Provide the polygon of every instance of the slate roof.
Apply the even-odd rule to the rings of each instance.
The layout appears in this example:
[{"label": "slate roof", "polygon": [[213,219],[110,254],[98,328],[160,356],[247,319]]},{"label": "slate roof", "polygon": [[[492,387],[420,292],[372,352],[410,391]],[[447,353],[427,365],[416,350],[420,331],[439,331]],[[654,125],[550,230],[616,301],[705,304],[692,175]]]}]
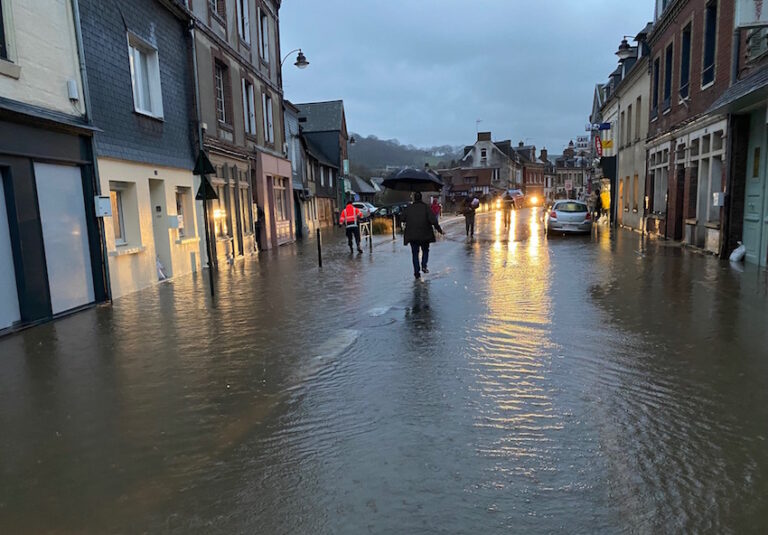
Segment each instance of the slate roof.
[{"label": "slate roof", "polygon": [[351,187],[354,192],[360,194],[375,194],[378,190],[365,179],[355,175],[350,175],[349,178],[351,183]]},{"label": "slate roof", "polygon": [[325,156],[323,152],[314,142],[311,138],[307,136],[302,134],[302,138],[305,144],[306,150],[309,155],[316,159],[320,163],[324,165],[332,167],[338,169],[338,166],[333,163]]},{"label": "slate roof", "polygon": [[344,110],[342,100],[322,102],[293,104],[299,111],[299,121],[303,131],[308,132],[341,131],[343,122]]},{"label": "slate roof", "polygon": [[768,67],[765,67],[737,82],[724,91],[720,97],[713,103],[706,114],[722,113],[732,107],[743,107],[766,99],[766,94],[768,94]]}]

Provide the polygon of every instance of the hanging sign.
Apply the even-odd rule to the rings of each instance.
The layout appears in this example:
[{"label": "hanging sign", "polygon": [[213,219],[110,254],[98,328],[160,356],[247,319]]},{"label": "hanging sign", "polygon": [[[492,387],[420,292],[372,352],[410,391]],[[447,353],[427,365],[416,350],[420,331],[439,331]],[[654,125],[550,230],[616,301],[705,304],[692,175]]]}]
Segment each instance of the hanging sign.
[{"label": "hanging sign", "polygon": [[596,154],[598,158],[601,158],[603,153],[602,146],[602,142],[600,136],[595,136],[595,142]]},{"label": "hanging sign", "polygon": [[768,5],[764,5],[764,0],[736,0],[736,17],[735,26],[738,28],[768,26]]}]

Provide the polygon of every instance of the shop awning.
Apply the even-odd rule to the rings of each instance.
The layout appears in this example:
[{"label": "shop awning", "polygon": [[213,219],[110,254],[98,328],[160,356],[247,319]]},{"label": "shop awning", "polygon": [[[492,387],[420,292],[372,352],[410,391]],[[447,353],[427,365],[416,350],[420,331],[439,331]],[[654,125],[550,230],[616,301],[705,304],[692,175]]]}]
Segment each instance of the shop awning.
[{"label": "shop awning", "polygon": [[707,114],[738,113],[758,104],[764,103],[768,98],[768,67],[764,67],[728,88],[712,105],[707,111]]}]

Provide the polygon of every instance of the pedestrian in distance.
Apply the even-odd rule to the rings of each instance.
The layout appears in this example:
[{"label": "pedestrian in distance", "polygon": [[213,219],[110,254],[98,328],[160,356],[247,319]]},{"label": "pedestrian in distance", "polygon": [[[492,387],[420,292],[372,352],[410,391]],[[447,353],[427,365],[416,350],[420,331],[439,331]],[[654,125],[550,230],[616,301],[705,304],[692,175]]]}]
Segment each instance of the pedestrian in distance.
[{"label": "pedestrian in distance", "polygon": [[[443,235],[443,231],[438,222],[437,217],[430,208],[423,202],[421,192],[416,192],[412,203],[404,211],[402,220],[405,224],[404,239],[404,245],[411,245],[414,274],[415,279],[420,279],[421,272],[429,273],[428,266],[430,244],[436,241],[433,228]],[[421,251],[421,258],[418,257]]]},{"label": "pedestrian in distance", "polygon": [[436,197],[432,197],[432,204],[431,202],[430,208],[432,212],[438,219],[441,215],[441,210],[442,208],[438,201]]},{"label": "pedestrian in distance", "polygon": [[479,201],[476,197],[472,201],[466,200],[464,208],[462,212],[465,218],[465,222],[466,232],[467,237],[474,237],[475,219],[475,213],[479,205]]},{"label": "pedestrian in distance", "polygon": [[599,188],[595,189],[595,194],[594,207],[595,217],[594,221],[597,222],[600,218],[603,210],[601,193]]},{"label": "pedestrian in distance", "polygon": [[360,246],[361,237],[360,236],[359,222],[363,217],[362,211],[354,206],[350,199],[342,212],[339,220],[340,224],[345,226],[348,245],[351,254],[353,251],[353,237],[355,242],[358,253],[364,252]]}]

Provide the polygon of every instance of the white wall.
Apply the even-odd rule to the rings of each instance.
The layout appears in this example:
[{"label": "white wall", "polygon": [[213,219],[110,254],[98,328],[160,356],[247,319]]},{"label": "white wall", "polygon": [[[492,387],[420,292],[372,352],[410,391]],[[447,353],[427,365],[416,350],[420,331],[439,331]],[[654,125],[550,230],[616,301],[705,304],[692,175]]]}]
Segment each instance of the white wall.
[{"label": "white wall", "polygon": [[[3,0],[2,4],[11,61],[0,60],[0,95],[7,98],[73,115],[82,115],[84,110],[82,99],[82,87],[78,61],[73,19],[69,0]],[[76,80],[80,99],[74,106],[68,99],[67,80]]]},{"label": "white wall", "polygon": [[[197,226],[196,203],[192,202],[187,209],[194,212],[184,216],[186,235],[183,240],[179,238],[179,231],[170,225],[170,216],[176,216],[176,186],[189,187],[193,199],[196,192],[192,172],[187,170],[159,167],[107,158],[98,158],[102,193],[107,195],[110,190],[110,182],[119,182],[127,185],[124,201],[124,215],[127,243],[121,246],[116,246],[112,218],[104,218],[112,294],[116,298],[133,292],[158,282],[153,224],[165,225],[161,233],[167,233],[170,244],[171,266],[164,266],[174,277],[191,273],[200,269],[200,246],[202,229]],[[158,215],[151,204],[149,186],[149,178],[163,180],[166,212]]]}]

